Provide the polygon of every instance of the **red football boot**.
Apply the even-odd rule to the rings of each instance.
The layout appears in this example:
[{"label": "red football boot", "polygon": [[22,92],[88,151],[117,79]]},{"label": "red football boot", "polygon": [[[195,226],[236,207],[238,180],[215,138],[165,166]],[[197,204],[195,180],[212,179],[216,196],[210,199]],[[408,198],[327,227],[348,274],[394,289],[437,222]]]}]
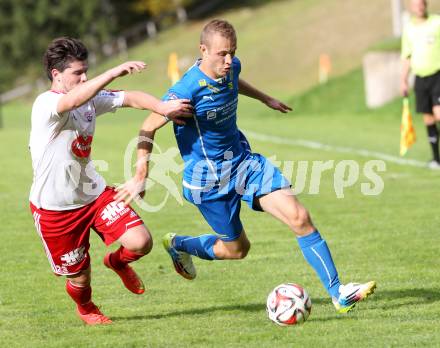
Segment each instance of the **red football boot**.
[{"label": "red football boot", "polygon": [[81,320],[88,325],[104,325],[111,324],[112,322],[109,318],[102,314],[98,307],[96,305],[92,304],[93,308],[89,313],[83,314],[77,308],[77,313]]},{"label": "red football boot", "polygon": [[106,267],[114,271],[121,279],[127,289],[132,292],[136,294],[141,294],[145,292],[145,288],[143,282],[133,269],[127,263],[122,269],[116,269],[111,265],[110,261],[110,257],[111,253],[105,255],[103,262]]}]

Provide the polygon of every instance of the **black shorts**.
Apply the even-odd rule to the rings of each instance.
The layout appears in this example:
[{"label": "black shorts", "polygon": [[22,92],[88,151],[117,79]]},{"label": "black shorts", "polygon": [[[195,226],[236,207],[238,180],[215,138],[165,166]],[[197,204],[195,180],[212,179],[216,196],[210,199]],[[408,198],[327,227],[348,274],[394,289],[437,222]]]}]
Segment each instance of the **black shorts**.
[{"label": "black shorts", "polygon": [[416,76],[415,83],[416,107],[416,111],[419,113],[429,114],[433,114],[433,107],[440,104],[440,70],[434,74],[424,77]]}]

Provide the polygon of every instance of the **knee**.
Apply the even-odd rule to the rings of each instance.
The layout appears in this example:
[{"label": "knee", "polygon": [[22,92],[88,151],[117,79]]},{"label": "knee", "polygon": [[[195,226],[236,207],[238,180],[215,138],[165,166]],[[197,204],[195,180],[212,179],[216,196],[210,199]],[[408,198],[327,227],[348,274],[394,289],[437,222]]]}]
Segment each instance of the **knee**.
[{"label": "knee", "polygon": [[236,242],[231,245],[226,245],[220,240],[215,244],[214,249],[215,255],[217,259],[242,259],[246,257],[250,249],[250,243],[247,239],[243,241]]},{"label": "knee", "polygon": [[70,282],[74,285],[78,286],[79,287],[85,287],[90,285],[91,281],[90,269],[84,271],[82,271],[79,273],[67,277]]},{"label": "knee", "polygon": [[145,255],[149,253],[152,249],[153,245],[153,240],[151,235],[148,230],[144,227],[143,229],[139,229],[133,233],[127,235],[121,243],[125,248],[135,253]]},{"label": "knee", "polygon": [[243,259],[247,256],[250,249],[250,243],[247,243],[240,251],[239,255],[239,259]]},{"label": "knee", "polygon": [[249,243],[251,242],[247,241],[243,243],[242,243],[239,248],[236,249],[233,254],[233,258],[236,259],[244,259],[247,255],[250,249],[251,244]]},{"label": "knee", "polygon": [[295,231],[301,231],[305,229],[311,225],[311,221],[309,213],[305,207],[299,206],[301,207],[297,207],[296,211],[290,215],[289,219],[288,219],[290,227]]},{"label": "knee", "polygon": [[135,250],[131,250],[137,253],[145,255],[149,253],[152,250],[153,246],[153,240],[151,236],[152,235],[147,234],[144,238],[139,238],[141,239],[137,241],[134,246]]}]

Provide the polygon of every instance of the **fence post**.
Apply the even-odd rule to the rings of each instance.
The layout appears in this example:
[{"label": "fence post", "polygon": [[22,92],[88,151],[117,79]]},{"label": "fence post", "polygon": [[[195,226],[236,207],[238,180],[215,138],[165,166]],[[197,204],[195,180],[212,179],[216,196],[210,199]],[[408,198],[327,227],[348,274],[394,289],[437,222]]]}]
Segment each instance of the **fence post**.
[{"label": "fence post", "polygon": [[101,49],[103,53],[106,57],[109,57],[113,55],[114,53],[114,51],[111,43],[104,43]]},{"label": "fence post", "polygon": [[402,29],[403,25],[402,16],[403,9],[402,8],[402,0],[391,0],[392,19],[393,31],[393,36],[396,37],[401,37],[402,33]]},{"label": "fence post", "polygon": [[119,56],[123,59],[127,59],[128,57],[127,45],[127,41],[125,37],[121,36],[117,38],[117,44]]},{"label": "fence post", "polygon": [[179,23],[182,23],[186,21],[187,19],[187,14],[186,10],[182,7],[178,7],[176,11],[177,18]]},{"label": "fence post", "polygon": [[148,37],[155,38],[157,34],[157,30],[156,25],[153,21],[148,21],[146,25],[146,29],[148,36]]}]

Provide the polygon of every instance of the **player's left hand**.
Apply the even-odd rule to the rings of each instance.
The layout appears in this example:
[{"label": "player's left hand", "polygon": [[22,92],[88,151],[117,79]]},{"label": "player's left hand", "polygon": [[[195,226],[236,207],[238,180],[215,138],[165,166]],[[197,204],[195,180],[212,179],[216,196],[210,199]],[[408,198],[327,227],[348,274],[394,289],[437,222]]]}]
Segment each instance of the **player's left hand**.
[{"label": "player's left hand", "polygon": [[265,102],[266,105],[271,108],[275,110],[279,111],[283,113],[287,113],[288,111],[292,111],[292,108],[278,100],[274,98],[268,98]]},{"label": "player's left hand", "polygon": [[138,196],[141,198],[143,198],[145,194],[145,179],[138,179],[134,177],[128,181],[124,184],[116,188],[117,193],[113,199],[118,203],[123,201],[126,206]]}]

